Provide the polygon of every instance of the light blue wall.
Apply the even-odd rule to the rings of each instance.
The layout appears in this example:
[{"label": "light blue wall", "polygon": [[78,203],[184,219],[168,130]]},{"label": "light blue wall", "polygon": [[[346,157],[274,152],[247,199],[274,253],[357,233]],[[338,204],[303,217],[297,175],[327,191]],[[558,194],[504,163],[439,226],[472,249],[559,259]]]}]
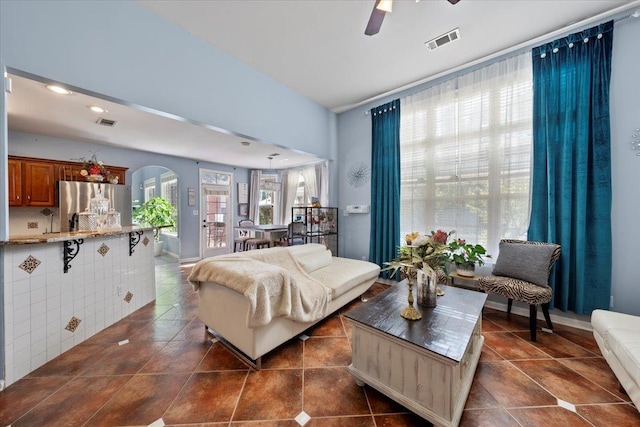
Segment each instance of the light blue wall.
[{"label": "light blue wall", "polygon": [[335,144],[335,136],[330,133],[335,114],[223,52],[129,1],[23,1],[3,0],[0,4],[1,25],[0,50],[4,65],[113,97],[253,137],[259,140],[294,148],[331,159],[331,149]]},{"label": "light blue wall", "polygon": [[[175,246],[177,242],[169,242],[169,251],[178,255],[183,259],[193,259],[199,257],[200,225],[199,216],[192,214],[193,210],[198,209],[199,205],[198,188],[199,168],[213,169],[233,173],[233,182],[249,182],[250,174],[249,170],[244,168],[236,168],[229,166],[158,154],[104,146],[91,143],[66,140],[47,136],[18,132],[9,132],[8,151],[10,155],[45,158],[59,160],[68,160],[82,156],[90,157],[92,152],[98,151],[99,157],[105,164],[128,167],[126,175],[126,182],[131,185],[133,172],[145,166],[154,165],[163,167],[175,171],[179,178],[179,193],[180,201],[179,212],[180,246]],[[188,206],[187,188],[196,188],[196,206]],[[232,207],[237,205],[237,192],[234,185],[232,192]]]},{"label": "light blue wall", "polygon": [[[613,265],[612,280],[613,310],[640,315],[640,280],[638,274],[637,245],[640,240],[640,228],[637,221],[640,216],[640,157],[634,155],[629,144],[633,130],[640,127],[640,84],[638,79],[640,67],[640,49],[637,42],[640,38],[640,19],[628,19],[615,23],[611,91],[613,206],[612,212],[613,234]],[[338,116],[338,132],[339,206],[342,210],[348,204],[370,204],[370,186],[354,188],[347,183],[348,168],[356,161],[371,163],[371,117],[364,113],[372,108],[421,90],[469,70],[469,69],[371,103]],[[369,239],[370,215],[359,214],[341,218],[341,252],[344,256],[358,259],[369,254]]]},{"label": "light blue wall", "polygon": [[[640,48],[638,42],[640,38],[640,19],[628,19],[615,25],[612,70],[611,99],[612,153],[612,182],[613,196],[612,219],[613,247],[612,281],[613,309],[621,312],[640,315],[640,279],[638,263],[638,244],[640,240],[640,159],[630,148],[630,144],[634,130],[640,128]],[[596,246],[598,242],[590,242]]]},{"label": "light blue wall", "polygon": [[[27,72],[110,97],[165,112],[248,136],[257,140],[307,152],[334,161],[337,154],[336,117],[333,113],[243,63],[129,1],[24,1],[2,0],[0,4],[0,66]],[[0,136],[0,176],[6,174],[6,137]],[[0,190],[0,218],[6,219],[7,209],[6,194]],[[0,237],[6,236],[6,222],[1,221]],[[333,203],[337,203],[337,195],[333,190],[331,197]],[[4,105],[0,103],[0,117],[5,115]],[[335,191],[335,170],[331,180],[331,186]],[[188,160],[179,160],[181,164],[187,165]],[[191,171],[195,177],[197,167]]]}]

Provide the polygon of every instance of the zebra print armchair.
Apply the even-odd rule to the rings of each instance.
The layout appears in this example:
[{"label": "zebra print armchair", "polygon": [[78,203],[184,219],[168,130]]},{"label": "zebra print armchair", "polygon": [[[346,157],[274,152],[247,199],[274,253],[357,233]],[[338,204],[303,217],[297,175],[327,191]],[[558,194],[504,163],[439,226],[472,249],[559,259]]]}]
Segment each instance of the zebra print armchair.
[{"label": "zebra print armchair", "polygon": [[530,331],[531,341],[536,342],[536,327],[537,309],[540,305],[549,329],[554,329],[549,314],[549,303],[553,296],[551,287],[548,286],[548,279],[553,266],[560,256],[561,246],[553,243],[503,239],[500,243],[500,251],[491,275],[479,279],[478,287],[485,292],[500,295],[508,299],[508,306],[507,313],[511,312],[513,300],[520,301],[530,305]]}]

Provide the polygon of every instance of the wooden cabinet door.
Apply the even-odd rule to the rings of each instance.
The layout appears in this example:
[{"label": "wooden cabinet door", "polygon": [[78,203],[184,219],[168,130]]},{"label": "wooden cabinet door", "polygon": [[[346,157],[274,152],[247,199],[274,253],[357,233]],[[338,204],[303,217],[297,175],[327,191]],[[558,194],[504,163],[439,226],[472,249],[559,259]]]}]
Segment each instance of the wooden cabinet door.
[{"label": "wooden cabinet door", "polygon": [[43,162],[26,161],[23,163],[24,181],[25,187],[24,192],[26,200],[23,200],[23,206],[56,206],[55,193],[55,165],[51,163]]},{"label": "wooden cabinet door", "polygon": [[8,190],[9,206],[22,206],[22,173],[21,168],[22,162],[16,160],[8,159]]},{"label": "wooden cabinet door", "polygon": [[125,184],[126,168],[114,167],[110,166],[106,168],[110,171],[111,177],[118,177],[118,184]]}]

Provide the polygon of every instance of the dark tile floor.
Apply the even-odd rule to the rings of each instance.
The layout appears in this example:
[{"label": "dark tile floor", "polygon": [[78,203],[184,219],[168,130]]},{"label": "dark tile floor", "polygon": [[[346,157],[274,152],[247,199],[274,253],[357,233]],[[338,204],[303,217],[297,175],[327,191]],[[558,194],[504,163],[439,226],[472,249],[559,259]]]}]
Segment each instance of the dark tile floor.
[{"label": "dark tile floor", "polygon": [[[350,360],[350,326],[339,312],[308,331],[309,340],[295,339],[263,358],[263,369],[258,372],[249,369],[219,343],[204,335],[204,326],[197,318],[197,295],[186,282],[189,266],[160,262],[156,269],[157,300],[53,360],[0,393],[0,426],[101,426],[148,425],[161,419],[165,425],[278,427],[299,426],[295,419],[303,412],[312,418],[305,425],[310,427],[335,426],[424,426],[429,424],[369,387],[359,388],[346,370]],[[538,333],[538,343],[528,342],[528,319],[485,308],[482,333],[487,338],[460,426],[640,426],[640,416],[604,361],[590,332],[558,325],[554,334]],[[385,285],[375,284],[369,292],[375,294],[384,290]],[[130,342],[121,346],[117,342],[126,339]]]}]

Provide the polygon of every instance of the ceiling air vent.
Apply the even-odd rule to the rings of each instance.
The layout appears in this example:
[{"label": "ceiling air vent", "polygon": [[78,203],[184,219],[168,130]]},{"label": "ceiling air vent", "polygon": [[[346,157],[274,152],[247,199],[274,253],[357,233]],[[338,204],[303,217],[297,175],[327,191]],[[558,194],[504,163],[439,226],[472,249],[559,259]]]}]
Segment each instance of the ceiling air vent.
[{"label": "ceiling air vent", "polygon": [[460,39],[460,32],[458,28],[454,29],[449,32],[435,38],[424,43],[429,51],[434,50],[446,44],[454,41]]},{"label": "ceiling air vent", "polygon": [[113,127],[117,122],[118,121],[102,118],[97,118],[99,119],[95,122],[99,125],[110,127]]}]

